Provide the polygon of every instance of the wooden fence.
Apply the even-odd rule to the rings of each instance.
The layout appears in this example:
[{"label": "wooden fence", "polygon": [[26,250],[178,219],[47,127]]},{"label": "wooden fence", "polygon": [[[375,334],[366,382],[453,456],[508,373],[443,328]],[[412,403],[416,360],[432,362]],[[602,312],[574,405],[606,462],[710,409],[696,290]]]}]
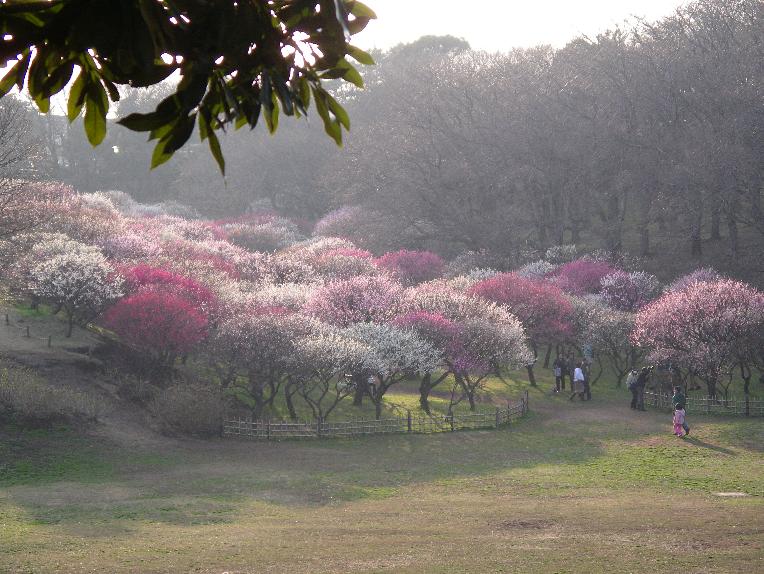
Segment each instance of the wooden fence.
[{"label": "wooden fence", "polygon": [[364,419],[333,421],[248,420],[243,418],[225,418],[223,422],[223,435],[227,437],[240,437],[259,440],[267,440],[351,437],[382,434],[425,433],[448,432],[463,430],[500,428],[525,415],[528,411],[528,391],[521,399],[515,402],[508,402],[506,408],[496,408],[494,412],[487,412],[449,415],[413,416],[409,410],[405,416],[388,417],[379,419]]},{"label": "wooden fence", "polygon": [[[764,417],[764,400],[746,397],[742,399],[732,398],[725,399],[720,397],[715,398],[705,397],[686,397],[686,408],[688,415],[705,414],[739,415],[757,417]],[[673,410],[672,397],[669,395],[645,391],[645,405],[668,411]]]}]

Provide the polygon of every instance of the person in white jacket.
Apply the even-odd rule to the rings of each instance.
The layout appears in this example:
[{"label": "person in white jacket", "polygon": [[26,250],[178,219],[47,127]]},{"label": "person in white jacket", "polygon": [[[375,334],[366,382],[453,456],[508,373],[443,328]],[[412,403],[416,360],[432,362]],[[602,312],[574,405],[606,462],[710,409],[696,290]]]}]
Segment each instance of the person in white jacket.
[{"label": "person in white jacket", "polygon": [[577,394],[581,400],[584,400],[584,386],[585,376],[583,370],[583,363],[579,363],[576,367],[574,371],[573,378],[573,392],[569,400],[573,400],[573,399]]}]

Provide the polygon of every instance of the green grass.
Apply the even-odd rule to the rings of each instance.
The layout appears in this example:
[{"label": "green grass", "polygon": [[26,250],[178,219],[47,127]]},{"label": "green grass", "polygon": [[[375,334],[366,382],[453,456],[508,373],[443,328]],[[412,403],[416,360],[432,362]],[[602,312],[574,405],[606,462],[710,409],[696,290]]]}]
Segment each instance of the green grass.
[{"label": "green grass", "polygon": [[[3,426],[0,452],[0,572],[493,572],[664,572],[680,566],[690,572],[756,572],[764,558],[760,533],[764,522],[764,421],[692,416],[693,436],[682,440],[671,435],[669,414],[628,410],[628,392],[597,384],[592,402],[567,402],[567,397],[549,395],[550,379],[541,371],[539,388],[530,390],[531,414],[505,430],[261,444],[234,440],[171,441],[161,444],[113,441],[63,428],[36,432]],[[498,404],[528,388],[519,378],[491,379],[487,391]],[[405,385],[389,397],[402,408],[416,407],[417,396]],[[715,492],[746,492],[744,499],[720,498]]]}]

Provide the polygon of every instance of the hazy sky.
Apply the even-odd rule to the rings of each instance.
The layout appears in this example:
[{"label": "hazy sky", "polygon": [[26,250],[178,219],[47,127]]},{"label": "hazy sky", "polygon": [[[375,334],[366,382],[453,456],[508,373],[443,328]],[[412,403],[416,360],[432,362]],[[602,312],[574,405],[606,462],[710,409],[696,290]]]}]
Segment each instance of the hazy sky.
[{"label": "hazy sky", "polygon": [[491,51],[507,51],[514,47],[526,47],[541,44],[560,46],[579,34],[594,35],[632,16],[639,16],[653,20],[669,14],[678,6],[687,3],[679,0],[440,0],[362,0],[377,13],[378,18],[353,40],[361,48],[388,48],[399,43],[412,41],[423,35],[451,35],[465,38],[473,48]]}]

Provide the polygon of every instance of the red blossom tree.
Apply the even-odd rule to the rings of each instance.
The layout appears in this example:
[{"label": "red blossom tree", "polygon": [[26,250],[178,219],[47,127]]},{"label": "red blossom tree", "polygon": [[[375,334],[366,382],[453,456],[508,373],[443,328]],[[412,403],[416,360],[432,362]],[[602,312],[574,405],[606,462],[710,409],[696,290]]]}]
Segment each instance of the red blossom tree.
[{"label": "red blossom tree", "polygon": [[182,296],[152,287],[147,287],[121,300],[106,312],[103,321],[105,326],[113,331],[126,343],[140,350],[152,359],[154,363],[163,366],[172,366],[178,357],[189,352],[207,336],[208,320],[204,313],[190,301]]}]

